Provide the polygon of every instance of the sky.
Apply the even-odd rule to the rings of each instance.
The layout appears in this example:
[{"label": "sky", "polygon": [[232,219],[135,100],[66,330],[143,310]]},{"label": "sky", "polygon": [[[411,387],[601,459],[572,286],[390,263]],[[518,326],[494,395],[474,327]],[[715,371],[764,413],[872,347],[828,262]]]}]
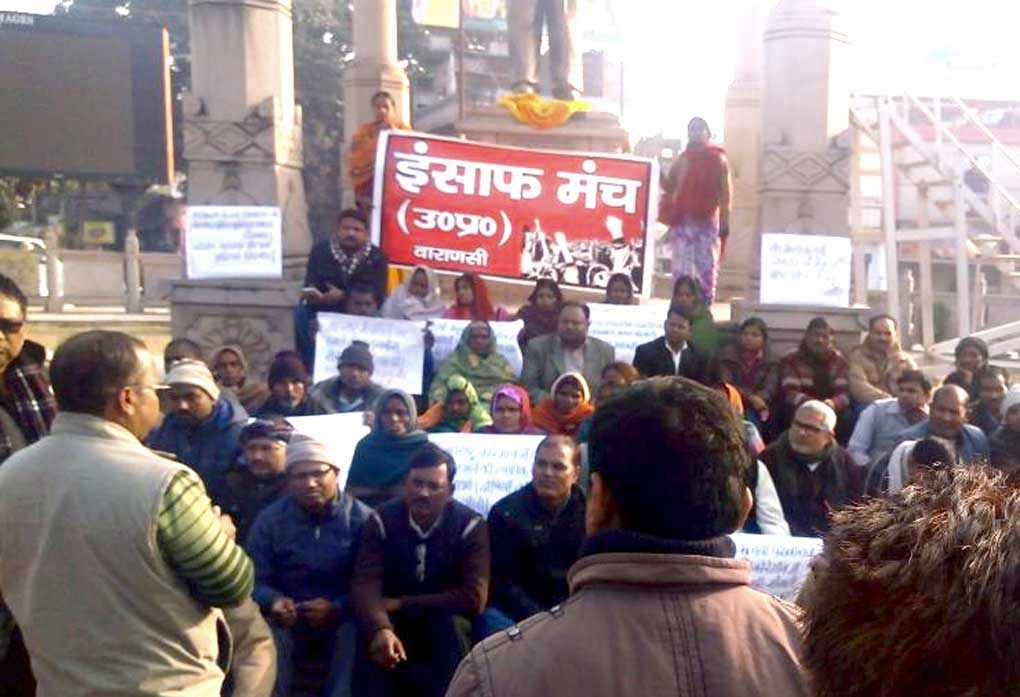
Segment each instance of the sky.
[{"label": "sky", "polygon": [[[964,3],[935,0],[822,0],[838,13],[853,43],[853,90],[864,93],[896,93],[906,89],[919,94],[950,90],[961,96],[1020,100],[1020,82],[1015,77],[1020,64],[1020,50],[1015,48],[1016,27],[1020,26],[1020,3],[1004,0],[968,0]],[[621,50],[625,64],[625,123],[634,139],[662,132],[669,136],[683,136],[686,122],[695,115],[704,115],[719,134],[727,90],[732,80],[741,42],[741,29],[749,11],[768,12],[777,0],[716,0],[709,2],[670,0],[615,0],[615,15],[623,37]],[[49,13],[57,3],[53,0],[0,0],[0,10]]]}]

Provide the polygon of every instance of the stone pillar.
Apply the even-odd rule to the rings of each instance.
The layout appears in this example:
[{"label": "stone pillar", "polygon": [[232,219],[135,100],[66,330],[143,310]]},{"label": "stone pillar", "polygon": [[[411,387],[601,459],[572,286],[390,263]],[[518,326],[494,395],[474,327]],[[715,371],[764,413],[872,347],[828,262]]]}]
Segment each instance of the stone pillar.
[{"label": "stone pillar", "polygon": [[345,203],[353,203],[353,194],[347,174],[347,154],[350,138],[360,125],[376,118],[370,102],[372,95],[379,91],[387,91],[394,97],[398,112],[405,123],[410,123],[410,105],[409,82],[405,72],[397,61],[397,0],[353,0],[353,32],[355,59],[345,71],[342,84],[344,99],[344,141],[341,153],[341,179]]},{"label": "stone pillar", "polygon": [[849,175],[852,150],[849,135],[849,97],[850,61],[848,36],[840,27],[838,15],[819,0],[781,0],[770,15],[764,37],[764,91],[762,103],[762,158],[759,188],[761,204],[760,232],[797,232],[848,235]]},{"label": "stone pillar", "polygon": [[294,100],[293,31],[290,0],[188,0],[192,67],[192,92],[184,97],[184,157],[189,163],[189,203],[195,205],[275,205],[281,208],[283,219],[283,246],[286,277],[301,275],[311,243],[301,170],[303,165],[301,111]]},{"label": "stone pillar", "polygon": [[735,77],[728,90],[724,117],[725,147],[731,171],[733,194],[730,224],[730,234],[720,276],[720,289],[724,295],[749,297],[760,269],[759,186],[762,141],[761,128],[761,105],[763,86],[763,49],[762,42],[766,19],[766,12],[760,3],[746,10],[741,30],[740,51]]}]

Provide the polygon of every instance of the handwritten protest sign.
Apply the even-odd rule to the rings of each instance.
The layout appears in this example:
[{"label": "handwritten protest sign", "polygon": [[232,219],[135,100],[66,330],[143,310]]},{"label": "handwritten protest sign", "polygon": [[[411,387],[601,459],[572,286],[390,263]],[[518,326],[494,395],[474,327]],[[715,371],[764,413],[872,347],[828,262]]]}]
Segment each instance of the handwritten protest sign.
[{"label": "handwritten protest sign", "polygon": [[836,307],[849,307],[851,268],[851,245],[848,237],[784,234],[767,234],[762,236],[761,266],[761,303],[773,304],[818,305]]},{"label": "handwritten protest sign", "polygon": [[807,577],[810,570],[810,561],[822,550],[822,540],[817,538],[793,537],[736,533],[731,536],[737,545],[736,558],[748,561],[751,566],[751,586],[786,600],[793,601]]},{"label": "handwritten protest sign", "polygon": [[662,335],[668,306],[663,303],[640,305],[614,305],[590,302],[591,320],[589,335],[607,342],[616,348],[616,357],[617,361],[632,362],[634,353],[637,346]]},{"label": "handwritten protest sign", "polygon": [[[438,319],[430,320],[430,328],[435,338],[435,344],[433,348],[433,356],[436,367],[440,365],[455,349],[465,327],[469,324],[470,320]],[[520,375],[523,361],[521,352],[517,340],[517,335],[523,327],[523,320],[513,322],[490,322],[491,326],[495,335],[498,352],[507,358],[515,375]]]},{"label": "handwritten protest sign", "polygon": [[186,266],[188,279],[277,278],[282,276],[281,215],[279,207],[269,206],[188,206],[186,220]]},{"label": "handwritten protest sign", "polygon": [[355,340],[367,342],[374,361],[374,370],[372,380],[388,388],[399,389],[411,394],[420,394],[423,377],[424,343],[422,331],[418,323],[401,320],[391,320],[320,312],[317,316],[318,327],[314,366],[314,380],[318,382],[338,374],[337,362],[342,351]]},{"label": "handwritten protest sign", "polygon": [[364,412],[349,412],[351,413],[296,417],[290,417],[286,420],[294,427],[296,432],[324,443],[340,468],[339,481],[341,486],[345,486],[356,445],[370,430],[364,423]]},{"label": "handwritten protest sign", "polygon": [[530,481],[535,451],[543,436],[440,433],[429,435],[429,440],[452,454],[457,467],[454,498],[483,515],[487,515],[493,504]]}]

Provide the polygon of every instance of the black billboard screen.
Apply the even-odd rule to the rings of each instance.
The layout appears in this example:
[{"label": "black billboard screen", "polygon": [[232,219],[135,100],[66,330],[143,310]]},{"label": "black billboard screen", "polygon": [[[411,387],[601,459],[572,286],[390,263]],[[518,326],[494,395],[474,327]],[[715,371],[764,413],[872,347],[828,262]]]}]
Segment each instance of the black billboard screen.
[{"label": "black billboard screen", "polygon": [[172,170],[166,35],[162,27],[107,25],[49,17],[0,12],[0,173],[33,176],[63,175],[71,177],[167,182]]}]

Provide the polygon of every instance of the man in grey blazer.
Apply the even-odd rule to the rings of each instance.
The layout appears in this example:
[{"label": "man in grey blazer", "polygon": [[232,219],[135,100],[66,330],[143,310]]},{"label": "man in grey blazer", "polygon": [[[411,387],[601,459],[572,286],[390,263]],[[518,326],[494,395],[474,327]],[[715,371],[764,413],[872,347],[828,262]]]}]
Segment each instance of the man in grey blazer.
[{"label": "man in grey blazer", "polygon": [[570,301],[564,303],[560,311],[556,333],[534,338],[528,343],[524,356],[521,379],[535,405],[548,395],[553,382],[562,374],[572,371],[580,372],[585,378],[593,392],[598,387],[603,369],[615,360],[615,348],[606,342],[588,335],[590,320],[589,308],[581,303]]}]

